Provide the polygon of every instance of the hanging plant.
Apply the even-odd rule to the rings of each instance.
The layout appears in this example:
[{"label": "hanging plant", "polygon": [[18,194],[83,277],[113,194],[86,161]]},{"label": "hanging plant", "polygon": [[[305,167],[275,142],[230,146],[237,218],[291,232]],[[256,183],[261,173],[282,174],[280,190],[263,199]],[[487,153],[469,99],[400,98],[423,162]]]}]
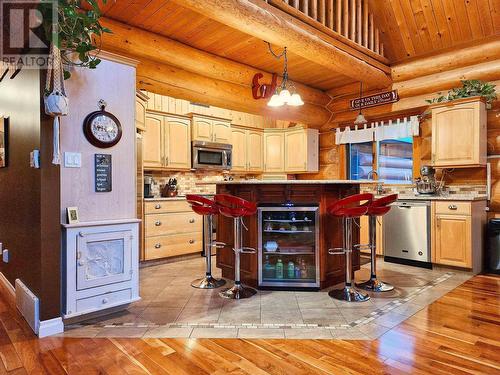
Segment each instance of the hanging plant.
[{"label": "hanging plant", "polygon": [[488,108],[490,108],[493,101],[496,100],[496,94],[495,85],[488,82],[484,82],[479,80],[461,80],[462,87],[458,88],[454,88],[448,91],[447,95],[443,95],[442,96],[440,92],[438,97],[431,99],[427,99],[426,102],[430,104],[445,102],[463,98],[478,96],[485,98]]},{"label": "hanging plant", "polygon": [[[40,3],[40,10],[43,14],[44,26],[45,32],[48,40],[55,44],[61,51],[61,57],[64,68],[64,79],[68,79],[71,75],[68,69],[73,66],[95,69],[101,61],[97,56],[100,50],[100,38],[105,33],[111,33],[111,30],[102,26],[99,21],[102,14],[100,9],[98,0],[58,0],[58,15],[57,30],[52,30],[52,5],[45,3]],[[106,4],[108,0],[101,0],[102,4]]]}]

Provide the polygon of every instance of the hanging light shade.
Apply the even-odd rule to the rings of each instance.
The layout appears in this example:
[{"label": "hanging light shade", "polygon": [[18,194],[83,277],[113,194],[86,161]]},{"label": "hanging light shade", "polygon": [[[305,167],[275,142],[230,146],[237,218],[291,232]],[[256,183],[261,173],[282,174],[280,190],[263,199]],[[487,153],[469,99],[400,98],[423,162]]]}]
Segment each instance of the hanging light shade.
[{"label": "hanging light shade", "polygon": [[355,125],[362,125],[368,123],[368,122],[362,112],[361,106],[362,90],[362,82],[360,82],[360,92],[359,99],[360,99],[359,103],[360,109],[359,108],[359,113],[356,118],[354,122]]},{"label": "hanging light shade", "polygon": [[281,98],[277,93],[273,94],[270,100],[268,101],[267,106],[272,107],[276,107],[283,106],[284,104]]},{"label": "hanging light shade", "polygon": [[288,105],[293,106],[299,106],[304,105],[304,103],[302,99],[298,93],[294,93],[293,95],[292,93],[290,100],[288,101]]}]

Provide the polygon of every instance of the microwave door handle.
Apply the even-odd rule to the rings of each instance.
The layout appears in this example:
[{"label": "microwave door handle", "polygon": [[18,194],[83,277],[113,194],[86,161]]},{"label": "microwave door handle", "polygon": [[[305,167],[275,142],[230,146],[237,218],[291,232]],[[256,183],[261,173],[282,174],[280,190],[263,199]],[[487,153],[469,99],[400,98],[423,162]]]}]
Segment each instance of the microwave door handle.
[{"label": "microwave door handle", "polygon": [[225,150],[223,150],[224,162],[224,166],[227,166],[228,164],[228,158],[227,151]]}]

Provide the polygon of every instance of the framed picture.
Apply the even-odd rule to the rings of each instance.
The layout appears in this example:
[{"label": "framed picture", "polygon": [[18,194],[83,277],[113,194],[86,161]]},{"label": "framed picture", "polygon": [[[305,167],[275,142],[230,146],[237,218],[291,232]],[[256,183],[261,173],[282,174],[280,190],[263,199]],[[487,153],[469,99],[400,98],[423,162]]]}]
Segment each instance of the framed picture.
[{"label": "framed picture", "polygon": [[71,224],[79,223],[79,219],[78,208],[76,207],[68,207],[67,209],[68,223]]},{"label": "framed picture", "polygon": [[7,167],[8,163],[8,138],[9,122],[9,118],[7,117],[0,116],[0,168],[2,168]]}]

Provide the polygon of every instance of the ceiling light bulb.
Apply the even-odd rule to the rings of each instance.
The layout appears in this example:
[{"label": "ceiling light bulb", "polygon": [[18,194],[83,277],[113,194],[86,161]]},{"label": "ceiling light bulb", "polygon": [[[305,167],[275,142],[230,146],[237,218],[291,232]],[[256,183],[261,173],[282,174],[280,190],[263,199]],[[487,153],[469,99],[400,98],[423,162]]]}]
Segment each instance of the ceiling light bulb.
[{"label": "ceiling light bulb", "polygon": [[288,105],[293,106],[299,106],[304,105],[304,103],[301,97],[298,93],[293,93],[291,97],[289,101],[288,100]]},{"label": "ceiling light bulb", "polygon": [[280,92],[279,96],[281,100],[282,100],[284,104],[287,104],[290,100],[291,96],[290,92],[286,89],[284,89]]},{"label": "ceiling light bulb", "polygon": [[274,94],[271,98],[267,104],[268,106],[273,107],[278,107],[283,105],[284,104],[281,98],[278,94]]},{"label": "ceiling light bulb", "polygon": [[354,122],[355,125],[360,125],[368,123],[368,122],[362,113],[360,112]]}]

